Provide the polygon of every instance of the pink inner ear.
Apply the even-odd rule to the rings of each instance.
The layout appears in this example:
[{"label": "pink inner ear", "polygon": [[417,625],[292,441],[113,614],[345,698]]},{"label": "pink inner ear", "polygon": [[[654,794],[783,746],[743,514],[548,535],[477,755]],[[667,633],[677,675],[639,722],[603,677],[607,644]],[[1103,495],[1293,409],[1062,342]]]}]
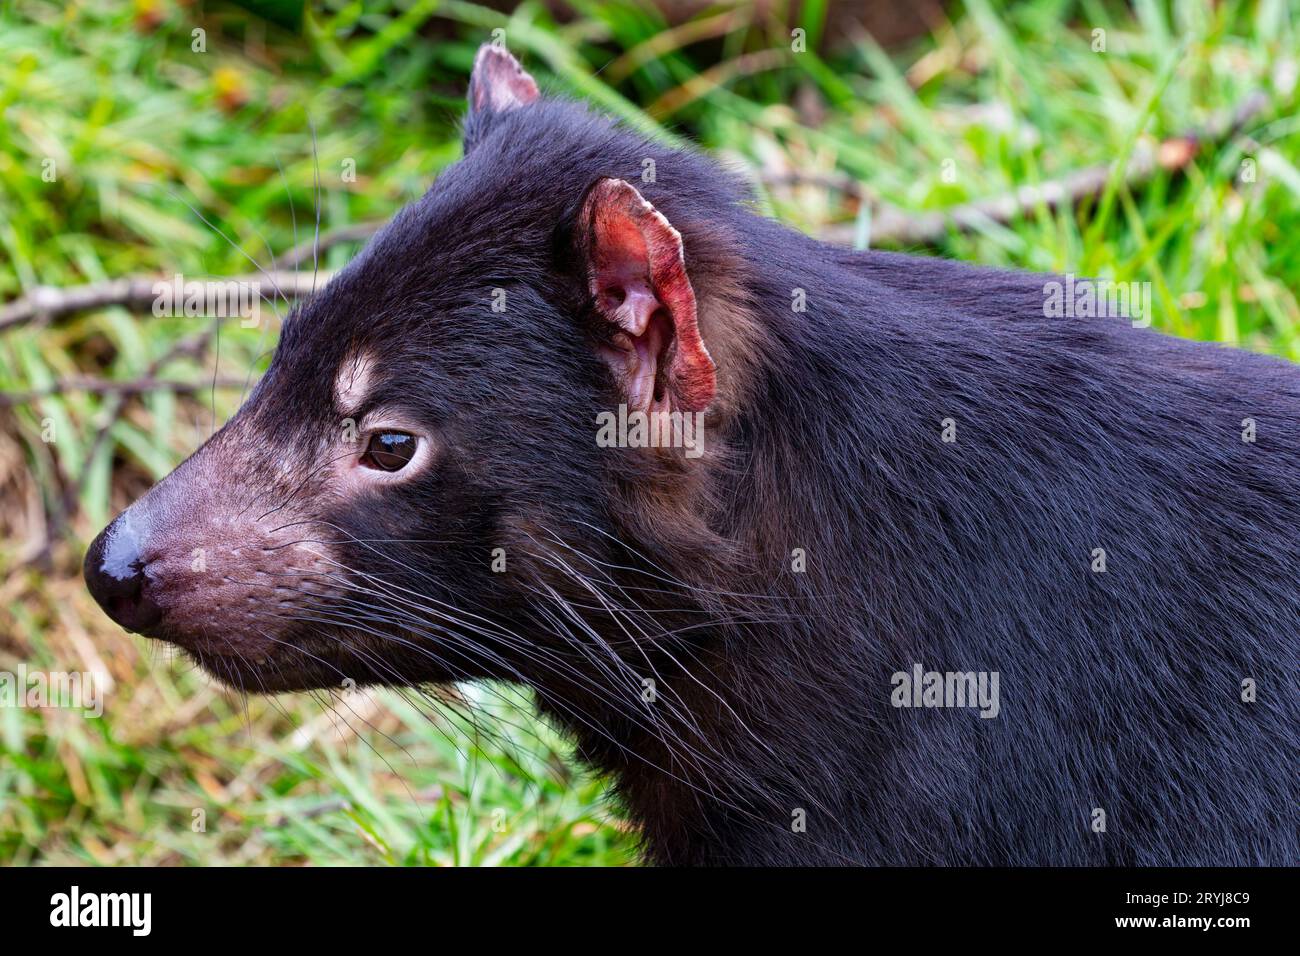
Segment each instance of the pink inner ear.
[{"label": "pink inner ear", "polygon": [[471,76],[470,103],[475,112],[486,110],[501,112],[526,105],[538,99],[540,95],[536,82],[507,50],[494,44],[486,44],[478,50]]},{"label": "pink inner ear", "polygon": [[[584,219],[591,224],[591,248],[588,252],[590,289],[599,312],[620,330],[613,336],[614,347],[601,349],[624,388],[629,408],[647,411],[704,411],[716,392],[715,366],[699,334],[695,296],[686,271],[680,233],[626,181],[605,178],[592,187],[584,207]],[[664,387],[656,395],[656,382],[661,380]]]}]

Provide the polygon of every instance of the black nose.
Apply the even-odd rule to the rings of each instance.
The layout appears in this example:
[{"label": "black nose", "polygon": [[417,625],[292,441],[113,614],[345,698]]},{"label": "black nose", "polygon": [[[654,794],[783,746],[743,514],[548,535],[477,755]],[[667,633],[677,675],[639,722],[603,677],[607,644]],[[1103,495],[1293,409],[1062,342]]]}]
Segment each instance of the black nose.
[{"label": "black nose", "polygon": [[83,573],[91,594],[111,618],[127,630],[144,633],[161,621],[161,609],[147,596],[147,580],[141,554],[147,534],[147,524],[128,509],[103,530],[91,544],[84,562]]}]

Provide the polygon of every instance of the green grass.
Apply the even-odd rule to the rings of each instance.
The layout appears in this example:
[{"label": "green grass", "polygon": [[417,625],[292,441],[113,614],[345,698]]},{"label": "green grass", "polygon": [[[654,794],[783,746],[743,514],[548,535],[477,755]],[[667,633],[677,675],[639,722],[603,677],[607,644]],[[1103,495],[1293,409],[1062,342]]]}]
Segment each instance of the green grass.
[{"label": "green grass", "polygon": [[[824,53],[790,54],[790,24],[720,5],[671,32],[654,11],[629,2],[573,2],[576,16],[557,23],[540,3],[525,3],[509,16],[464,2],[317,3],[302,37],[263,25],[228,5],[196,22],[192,8],[158,0],[61,4],[16,0],[0,7],[0,302],[39,285],[70,285],[135,273],[243,274],[311,236],[319,166],[322,229],[382,219],[419,194],[460,153],[456,130],[473,51],[496,27],[549,91],[589,99],[657,139],[700,142],[755,182],[766,210],[808,233],[871,231],[859,202],[816,181],[843,174],[902,209],[934,210],[1054,179],[1083,165],[1123,163],[1132,150],[1195,128],[1261,90],[1270,101],[1243,139],[1207,145],[1184,175],[1160,175],[1131,193],[1118,182],[1077,209],[1033,209],[1013,223],[950,236],[924,252],[998,265],[1152,282],[1160,329],[1300,359],[1300,95],[1296,14],[1285,0],[1209,4],[967,0],[931,35],[889,52],[854,37]],[[126,400],[105,441],[96,443],[112,400],[74,392],[0,411],[0,666],[103,671],[114,679],[103,719],[85,721],[73,712],[0,708],[0,859],[18,862],[601,864],[630,862],[633,844],[597,782],[568,770],[567,746],[516,701],[475,710],[478,736],[448,709],[387,694],[344,702],[306,697],[240,701],[112,628],[83,593],[75,574],[84,543],[113,513],[176,464],[238,404],[238,389],[190,397],[161,393]],[[274,332],[223,326],[218,355],[164,357],[207,324],[103,310],[0,335],[0,392],[39,389],[75,375],[131,380],[151,369],[165,379],[241,378],[264,367]],[[28,561],[65,493],[76,505],[46,562]],[[810,52],[826,29],[819,4],[808,4]],[[194,26],[207,29],[207,53],[190,51]],[[322,265],[339,267],[355,247],[337,247]],[[1105,30],[1106,52],[1093,51],[1095,29]]]}]

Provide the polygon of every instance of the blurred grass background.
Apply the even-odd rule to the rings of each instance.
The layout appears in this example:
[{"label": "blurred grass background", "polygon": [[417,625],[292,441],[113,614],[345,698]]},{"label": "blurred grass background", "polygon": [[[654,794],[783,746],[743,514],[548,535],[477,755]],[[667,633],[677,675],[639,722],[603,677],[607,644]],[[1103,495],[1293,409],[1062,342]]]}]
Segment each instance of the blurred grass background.
[{"label": "blurred grass background", "polygon": [[[547,91],[590,99],[655,137],[694,139],[749,176],[770,213],[809,233],[871,234],[861,190],[909,211],[938,210],[1053,179],[1087,165],[1123,162],[1136,148],[1194,129],[1260,91],[1268,104],[1242,135],[1205,147],[1186,170],[1054,212],[1037,206],[1012,223],[947,234],[922,252],[993,264],[1152,282],[1157,328],[1300,359],[1300,202],[1297,11],[1285,0],[1210,3],[1053,0],[881,3],[872,34],[845,25],[845,3],[524,2],[508,13],[467,2],[312,2],[302,31],[283,30],[227,3],[11,0],[0,7],[0,304],[36,289],[138,274],[241,275],[311,237],[318,209],[322,230],[383,219],[420,194],[460,150],[457,130],[473,51],[497,28]],[[192,318],[156,318],[111,307],[0,331],[0,489],[0,667],[96,672],[108,690],[103,718],[86,721],[78,711],[0,708],[0,862],[228,864],[246,863],[621,864],[634,859],[634,842],[597,782],[570,767],[564,742],[532,717],[518,694],[464,688],[445,706],[395,692],[242,700],[110,624],[83,592],[78,567],[86,543],[113,514],[171,469],[238,405],[240,388],[205,388],[212,379],[242,381],[265,367],[278,323],[259,329]],[[154,377],[197,386],[122,397],[58,385],[87,378],[117,382]],[[343,243],[327,252],[322,267],[340,267],[357,247]],[[791,29],[804,29],[808,51],[791,55]],[[204,29],[205,53],[194,52],[194,29]]]}]

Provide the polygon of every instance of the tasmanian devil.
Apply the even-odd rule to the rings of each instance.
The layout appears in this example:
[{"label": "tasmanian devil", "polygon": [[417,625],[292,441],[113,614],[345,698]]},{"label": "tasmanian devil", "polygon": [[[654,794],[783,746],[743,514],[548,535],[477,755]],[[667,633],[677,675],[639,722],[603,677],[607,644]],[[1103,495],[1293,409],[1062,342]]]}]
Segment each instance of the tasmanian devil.
[{"label": "tasmanian devil", "polygon": [[1295,662],[1300,611],[1300,369],[1277,359],[1164,336],[1112,311],[1063,317],[1048,304],[1063,280],[918,257],[831,248],[758,215],[740,181],[693,152],[660,147],[575,103],[549,99],[503,48],[482,48],[471,78],[464,158],[390,222],[345,269],[287,319],[271,367],[230,422],[96,538],[84,575],[97,601],[125,628],[177,644],[219,680],[251,692],[497,679],[531,687],[541,710],[573,737],[579,759],[608,776],[651,861],[663,864],[1286,864],[1300,860]]}]

